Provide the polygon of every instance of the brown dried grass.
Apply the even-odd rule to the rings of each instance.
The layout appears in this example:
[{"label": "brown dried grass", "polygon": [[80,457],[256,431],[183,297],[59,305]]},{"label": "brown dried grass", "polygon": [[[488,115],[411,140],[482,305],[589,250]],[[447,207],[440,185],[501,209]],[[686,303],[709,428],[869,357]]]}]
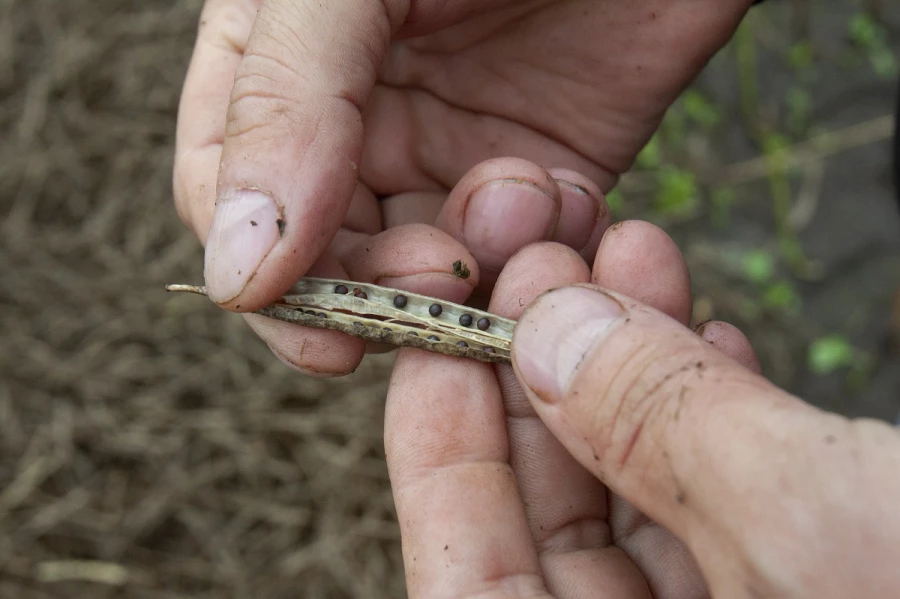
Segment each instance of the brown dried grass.
[{"label": "brown dried grass", "polygon": [[0,597],[76,597],[394,597],[404,595],[397,528],[384,464],[381,428],[388,358],[371,359],[352,377],[328,381],[306,379],[281,365],[238,317],[221,312],[198,298],[165,295],[165,282],[200,280],[202,255],[198,244],[177,219],[170,199],[173,134],[178,95],[192,46],[200,1],[139,2],[126,0],[2,0],[0,75],[3,103],[0,115],[7,142],[0,147],[0,272]]}]

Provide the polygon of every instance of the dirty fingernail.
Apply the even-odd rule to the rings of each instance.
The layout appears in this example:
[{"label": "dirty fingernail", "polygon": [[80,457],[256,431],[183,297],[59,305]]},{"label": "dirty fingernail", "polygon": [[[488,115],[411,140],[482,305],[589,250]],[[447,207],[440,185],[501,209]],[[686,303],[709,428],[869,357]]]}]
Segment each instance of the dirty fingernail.
[{"label": "dirty fingernail", "polygon": [[575,373],[585,358],[606,339],[613,327],[623,321],[625,310],[619,301],[601,291],[577,287],[567,287],[544,294],[527,310],[515,329],[513,344],[513,359],[516,370],[522,382],[544,401],[551,403],[559,401],[566,392]]},{"label": "dirty fingernail", "polygon": [[512,179],[489,182],[475,191],[466,206],[463,234],[467,246],[477,257],[481,266],[490,270],[499,271],[510,257],[521,248],[534,242],[546,239],[555,227],[559,210],[559,202],[550,192],[532,183]]},{"label": "dirty fingernail", "polygon": [[586,187],[556,179],[562,195],[561,211],[558,225],[552,240],[568,245],[574,249],[579,250],[587,245],[597,224],[601,206],[601,200],[593,196]]},{"label": "dirty fingernail", "polygon": [[240,190],[222,197],[217,201],[205,253],[205,279],[210,298],[217,303],[225,303],[239,296],[261,263],[278,241],[284,226],[280,210],[271,196],[260,191]]}]

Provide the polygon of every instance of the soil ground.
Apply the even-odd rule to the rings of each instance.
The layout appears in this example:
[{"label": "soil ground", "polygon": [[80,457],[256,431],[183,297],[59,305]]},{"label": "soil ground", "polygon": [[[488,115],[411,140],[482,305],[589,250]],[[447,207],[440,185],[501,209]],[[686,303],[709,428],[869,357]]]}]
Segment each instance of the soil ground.
[{"label": "soil ground", "polygon": [[[0,147],[0,566],[0,598],[96,597],[187,598],[399,597],[404,593],[397,529],[383,456],[381,421],[390,356],[372,357],[351,377],[328,381],[307,379],[285,368],[239,320],[191,297],[165,296],[164,283],[201,280],[202,250],[176,217],[171,198],[173,133],[178,97],[195,30],[200,0],[6,0],[0,4],[0,116],[6,140]],[[786,136],[790,157],[803,159],[787,178],[791,217],[806,256],[818,264],[812,276],[797,277],[777,250],[773,198],[785,196],[770,161],[759,170],[760,149],[741,114],[750,92],[737,86],[747,68],[734,44],[712,63],[696,87],[725,118],[707,130],[690,126],[673,143],[688,148],[677,167],[696,175],[697,196],[707,199],[677,218],[660,212],[659,180],[646,168],[622,182],[623,214],[663,221],[690,258],[699,314],[732,320],[749,332],[772,379],[824,407],[848,414],[895,420],[900,412],[900,371],[897,352],[900,276],[900,221],[890,175],[890,132],[897,78],[877,75],[870,63],[878,47],[862,52],[847,42],[848,24],[861,3],[839,0],[813,2],[809,18],[791,18],[789,2],[772,0],[758,11],[749,47],[757,51],[759,94],[751,113],[780,127],[789,120],[784,105],[801,74],[785,65],[793,42],[807,27],[816,53],[803,104],[793,116],[807,122]],[[851,356],[833,368],[809,368],[810,344],[832,335]],[[900,58],[900,4],[878,1],[887,46]],[[708,201],[716,184],[734,194],[725,218]],[[804,147],[801,140],[828,133],[832,145]],[[772,273],[758,273],[760,249],[772,256]]]}]

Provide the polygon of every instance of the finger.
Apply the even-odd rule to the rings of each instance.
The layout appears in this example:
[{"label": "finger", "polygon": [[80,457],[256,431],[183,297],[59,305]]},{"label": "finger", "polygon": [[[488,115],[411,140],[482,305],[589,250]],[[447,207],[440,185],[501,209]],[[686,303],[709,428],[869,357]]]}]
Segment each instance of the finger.
[{"label": "finger", "polygon": [[[825,521],[855,502],[853,486],[833,472],[856,472],[862,444],[876,438],[892,451],[897,450],[896,434],[877,424],[854,425],[843,419],[824,414],[780,390],[721,353],[671,318],[621,295],[592,288],[571,287],[544,294],[525,314],[514,332],[513,363],[518,377],[527,385],[532,405],[554,434],[578,460],[627,501],[685,541],[698,558],[714,595],[735,595],[734,581],[788,567],[791,560],[761,563],[762,556],[770,554],[772,537],[788,542],[787,554],[806,560],[812,539],[803,523]],[[879,453],[875,461],[890,461]]]},{"label": "finger", "polygon": [[434,225],[447,198],[447,192],[411,192],[399,194],[386,198],[380,202],[385,228],[417,223]]},{"label": "finger", "polygon": [[285,291],[307,270],[330,243],[346,212],[357,181],[363,143],[363,115],[393,35],[409,20],[421,31],[512,2],[508,0],[488,2],[414,3],[392,0],[373,2],[362,0],[332,2],[262,0],[237,72],[231,94],[217,185],[217,199],[206,247],[205,275],[211,298],[227,309],[257,310]]},{"label": "finger", "polygon": [[561,208],[559,221],[552,240],[566,245],[576,250],[582,258],[592,264],[604,233],[612,224],[612,217],[604,195],[598,186],[586,176],[568,169],[552,168],[547,171],[556,180],[561,192]]},{"label": "finger", "polygon": [[[558,599],[595,597],[599,588],[611,599],[649,597],[649,590],[642,574],[624,552],[612,544],[605,488],[594,476],[580,465],[550,433],[535,413],[509,366],[500,366],[497,371],[506,410],[511,464],[525,505],[530,533],[535,543],[549,590]],[[538,243],[524,248],[510,259],[497,281],[490,307],[491,312],[517,320],[526,306],[547,289],[590,280],[590,271],[582,258],[572,249],[557,243]]]},{"label": "finger", "polygon": [[182,220],[192,228],[202,243],[206,242],[215,202],[215,186],[225,129],[226,112],[235,75],[256,16],[257,3],[243,0],[207,0],[201,13],[198,34],[183,88],[178,113],[173,181],[176,208]]},{"label": "finger", "polygon": [[342,228],[356,232],[374,235],[382,231],[383,227],[380,206],[375,194],[360,182],[356,187],[342,224]]},{"label": "finger", "polygon": [[216,206],[207,243],[205,275],[212,299],[228,309],[256,310],[275,298],[305,273],[331,241],[347,211],[356,183],[362,143],[362,110],[373,87],[378,67],[384,57],[392,32],[405,20],[408,6],[398,2],[366,2],[361,0],[323,3],[263,0],[234,80],[219,173]]},{"label": "finger", "polygon": [[[244,314],[243,316],[249,325],[268,346],[275,356],[289,367],[309,376],[322,377],[333,377],[351,373],[358,367],[364,355],[366,346],[364,341],[336,331],[308,328],[255,314]],[[347,279],[348,276],[335,257],[325,253],[310,269],[308,276]]]},{"label": "finger", "polygon": [[[652,224],[640,221],[626,221],[611,227],[602,238],[593,267],[593,283],[632,297],[687,324],[693,310],[688,269],[679,249],[665,232]],[[685,599],[705,597],[707,593],[705,582],[694,560],[684,545],[666,529],[648,518],[616,494],[609,494],[609,521],[613,540],[641,569],[655,599]]]},{"label": "finger", "polygon": [[401,350],[395,365],[387,398],[385,421],[385,449],[401,533],[409,597],[435,597],[450,589],[453,596],[549,597],[542,584],[540,567],[532,544],[514,475],[510,469],[502,400],[490,365],[413,350]]},{"label": "finger", "polygon": [[[245,314],[245,319],[278,359],[291,368],[309,376],[322,377],[341,376],[353,372],[359,365],[365,353],[387,351],[390,347],[382,347],[333,331],[306,328],[254,314]],[[347,252],[351,237],[358,243],[371,239],[371,235],[380,229],[380,214],[375,196],[363,186],[358,185],[341,230],[344,236],[335,240],[330,249],[307,272],[307,276],[346,279],[350,278],[338,259],[342,256],[336,250]]]},{"label": "finger", "polygon": [[690,322],[692,304],[690,278],[687,266],[679,249],[672,239],[659,227],[645,221],[625,221],[611,226],[602,237],[593,267],[593,282],[602,287],[616,291],[663,312],[686,325]]},{"label": "finger", "polygon": [[[478,284],[479,272],[477,263],[464,246],[443,232],[427,225],[413,224],[392,228],[361,241],[341,258],[352,280],[372,282],[381,285],[434,297],[439,297],[457,303],[465,302]],[[390,345],[370,343],[366,346],[369,353],[384,353],[396,349]],[[466,274],[465,279],[459,274]]]},{"label": "finger", "polygon": [[383,227],[381,213],[377,198],[366,186],[360,183],[356,188],[349,208],[346,214],[342,225],[333,238],[328,250],[337,257],[342,264],[346,262],[350,253],[360,244],[381,231]]},{"label": "finger", "polygon": [[560,188],[556,182],[546,171],[535,164],[521,159],[503,158],[483,162],[468,172],[452,190],[437,220],[436,225],[464,244],[476,258],[487,281],[493,281],[511,256],[521,248],[531,243],[550,239],[554,234],[559,217],[561,203]]},{"label": "finger", "polygon": [[[619,496],[610,495],[610,524],[614,541],[638,565],[645,576],[655,599],[683,599],[708,597],[707,587],[696,561],[685,545],[669,531],[651,520]],[[697,326],[695,332],[714,348],[755,372],[759,372],[759,365],[751,344],[738,328],[723,322],[711,321]]]},{"label": "finger", "polygon": [[[350,278],[446,299],[453,302],[463,303],[479,283],[479,268],[476,260],[461,243],[441,231],[427,225],[413,224],[389,229],[367,240],[353,249],[347,256],[345,263]],[[453,268],[458,261],[459,267]]]},{"label": "finger", "polygon": [[749,340],[740,329],[728,323],[720,321],[711,321],[698,325],[695,329],[696,333],[715,348],[757,374],[761,374],[762,370],[754,349]]}]

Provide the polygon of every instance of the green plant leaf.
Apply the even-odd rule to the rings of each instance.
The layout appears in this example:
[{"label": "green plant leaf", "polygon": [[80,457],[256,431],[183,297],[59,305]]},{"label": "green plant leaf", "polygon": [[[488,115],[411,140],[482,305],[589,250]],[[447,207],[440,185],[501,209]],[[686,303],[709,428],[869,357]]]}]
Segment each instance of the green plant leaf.
[{"label": "green plant leaf", "polygon": [[812,372],[822,375],[833,373],[838,369],[853,365],[854,360],[854,349],[847,339],[839,335],[831,335],[816,340],[810,345],[807,358],[808,366]]},{"label": "green plant leaf", "polygon": [[897,71],[897,61],[892,52],[888,49],[882,49],[871,53],[870,60],[873,70],[880,78],[887,79],[893,79]]},{"label": "green plant leaf", "polygon": [[689,89],[683,95],[684,108],[688,118],[705,128],[710,128],[714,127],[720,123],[722,119],[720,112],[716,106],[697,90]]},{"label": "green plant leaf", "polygon": [[625,202],[624,204],[624,199],[621,193],[618,189],[613,189],[605,195],[605,197],[611,213],[615,217],[620,217],[624,212]]},{"label": "green plant leaf", "polygon": [[813,44],[807,41],[803,42],[795,43],[790,49],[788,53],[788,63],[792,69],[799,71],[809,70],[813,65],[815,54]]},{"label": "green plant leaf", "polygon": [[850,20],[848,25],[849,35],[852,42],[862,48],[867,50],[884,43],[883,31],[870,15],[863,12],[854,15]]},{"label": "green plant leaf", "polygon": [[736,200],[737,195],[734,189],[730,187],[720,187],[713,190],[710,198],[711,210],[710,218],[714,226],[721,229],[725,228],[729,225],[731,209]]},{"label": "green plant leaf", "polygon": [[765,250],[751,250],[744,254],[742,262],[742,268],[745,278],[754,283],[758,284],[762,284],[771,280],[775,271],[775,260],[772,254]]},{"label": "green plant leaf", "polygon": [[699,202],[699,194],[694,174],[688,171],[669,166],[661,169],[657,178],[658,188],[654,204],[656,209],[664,215],[675,216],[686,216],[694,213]]},{"label": "green plant leaf", "polygon": [[802,300],[792,284],[787,281],[777,281],[768,286],[765,291],[763,297],[763,302],[766,307],[772,309],[783,310],[787,312],[795,312],[799,310],[802,305]]},{"label": "green plant leaf", "polygon": [[812,110],[812,100],[810,95],[804,87],[794,86],[788,91],[786,100],[787,108],[787,115],[788,127],[795,133],[800,133],[807,126]]},{"label": "green plant leaf", "polygon": [[661,150],[661,146],[658,135],[654,135],[644,147],[636,158],[636,165],[639,169],[646,170],[655,170],[659,168],[662,161]]}]

